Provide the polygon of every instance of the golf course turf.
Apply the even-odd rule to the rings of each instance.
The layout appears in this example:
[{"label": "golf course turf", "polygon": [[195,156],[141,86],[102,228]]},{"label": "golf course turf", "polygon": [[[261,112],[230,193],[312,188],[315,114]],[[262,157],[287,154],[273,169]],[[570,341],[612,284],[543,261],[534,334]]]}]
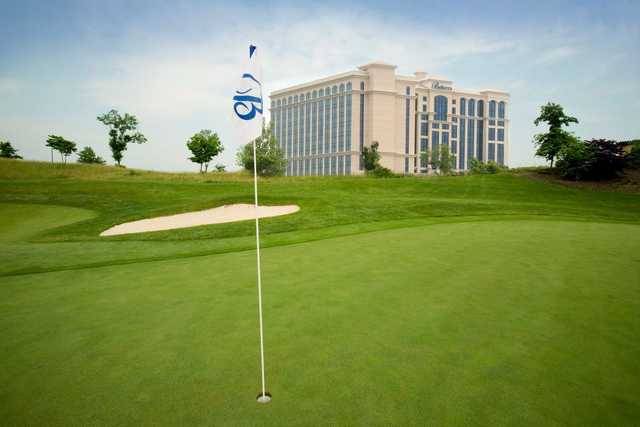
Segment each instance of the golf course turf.
[{"label": "golf course turf", "polygon": [[166,174],[105,167],[0,161],[0,304],[1,358],[0,419],[4,425],[540,425],[610,426],[638,425],[640,410],[640,195],[571,189],[512,174],[454,177],[374,179],[358,177],[264,179],[260,184],[262,204],[301,206],[296,214],[262,220],[267,383],[274,400],[269,405],[258,405],[259,371],[253,223],[249,221],[101,239],[99,232],[125,221],[252,201],[251,178],[240,174]]}]

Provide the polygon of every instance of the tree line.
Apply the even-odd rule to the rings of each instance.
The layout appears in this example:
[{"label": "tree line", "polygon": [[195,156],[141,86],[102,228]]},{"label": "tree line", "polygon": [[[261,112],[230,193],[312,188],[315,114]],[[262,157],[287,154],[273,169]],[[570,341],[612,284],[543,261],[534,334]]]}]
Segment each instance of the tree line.
[{"label": "tree line", "polygon": [[[147,138],[138,130],[139,122],[136,116],[128,113],[120,114],[117,110],[113,109],[108,112],[97,117],[98,121],[104,124],[107,128],[109,148],[116,166],[122,166],[125,151],[130,144],[143,144],[147,142]],[[278,146],[271,128],[265,128],[256,140],[257,165],[258,173],[263,176],[274,176],[283,174],[286,167],[286,161],[283,152]],[[199,173],[208,173],[211,161],[224,151],[224,147],[217,133],[209,129],[203,129],[190,137],[185,144],[191,154],[187,159],[199,165]],[[77,143],[60,135],[48,135],[44,145],[51,150],[51,163],[55,161],[55,152],[59,157],[61,163],[66,164],[72,154],[77,153],[77,163],[105,165],[106,161],[95,153],[92,147],[86,146],[79,151]],[[247,144],[240,147],[237,156],[237,163],[247,170],[253,172],[253,140]],[[0,157],[12,159],[23,159],[9,141],[0,141]],[[222,164],[216,164],[214,169],[218,172],[223,172],[227,168]]]}]

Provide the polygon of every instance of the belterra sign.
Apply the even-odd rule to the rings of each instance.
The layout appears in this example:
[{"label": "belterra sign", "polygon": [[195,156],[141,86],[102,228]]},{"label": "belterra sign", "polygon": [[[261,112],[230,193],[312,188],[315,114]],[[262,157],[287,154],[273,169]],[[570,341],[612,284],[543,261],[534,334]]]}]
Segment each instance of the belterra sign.
[{"label": "belterra sign", "polygon": [[439,82],[435,81],[437,82],[433,82],[432,87],[433,89],[448,90],[453,90],[451,86],[447,86],[443,85]]}]

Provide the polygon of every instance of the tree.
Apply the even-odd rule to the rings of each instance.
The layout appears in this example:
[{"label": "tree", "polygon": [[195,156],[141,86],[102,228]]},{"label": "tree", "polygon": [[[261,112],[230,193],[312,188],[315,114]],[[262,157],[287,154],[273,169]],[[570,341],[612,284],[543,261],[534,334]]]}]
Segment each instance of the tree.
[{"label": "tree", "polygon": [[146,137],[141,133],[137,131],[138,121],[136,117],[127,113],[122,116],[115,110],[110,110],[109,112],[97,117],[97,120],[109,127],[109,145],[112,152],[112,155],[118,166],[120,166],[124,151],[126,151],[128,143],[134,143],[141,144],[147,142]]},{"label": "tree", "polygon": [[632,147],[629,151],[625,156],[625,161],[627,167],[634,168],[640,168],[640,140],[634,140],[627,143]]},{"label": "tree", "polygon": [[[46,146],[51,148],[52,152],[54,150],[59,152],[61,156],[61,159],[65,165],[66,164],[68,156],[77,151],[77,146],[75,142],[68,140],[61,136],[53,135],[49,135],[46,141]],[[53,156],[52,159],[53,162]]]},{"label": "tree", "polygon": [[237,160],[238,164],[247,170],[253,172],[254,166],[253,145],[254,141],[256,145],[257,165],[257,173],[261,176],[275,176],[284,174],[287,163],[283,151],[279,148],[271,127],[263,129],[261,136],[241,147],[237,154]]},{"label": "tree", "polygon": [[549,132],[535,135],[534,142],[537,148],[536,155],[542,157],[550,161],[550,166],[553,167],[555,159],[563,146],[572,143],[575,138],[572,134],[562,129],[562,126],[567,126],[573,123],[579,123],[575,117],[567,116],[564,112],[563,107],[558,104],[550,102],[541,107],[541,114],[533,121],[536,126],[543,122],[549,124]]},{"label": "tree", "polygon": [[105,160],[95,154],[94,150],[90,147],[86,145],[78,154],[78,162],[88,164],[106,164]]},{"label": "tree", "polygon": [[361,154],[364,167],[365,171],[373,171],[379,163],[380,158],[380,154],[378,152],[379,142],[373,142],[370,147],[364,146]]},{"label": "tree", "polygon": [[434,170],[438,170],[438,173],[442,175],[450,175],[455,167],[455,158],[451,153],[447,145],[442,146],[438,145],[431,150],[421,153],[421,164],[429,164]]},{"label": "tree", "polygon": [[215,167],[216,171],[219,172],[225,172],[226,170],[226,166],[222,164],[216,164]]},{"label": "tree", "polygon": [[17,154],[17,151],[12,145],[9,141],[0,141],[0,157],[2,158],[17,159],[22,159],[22,157],[21,156]]},{"label": "tree", "polygon": [[208,171],[210,161],[216,156],[223,151],[223,147],[219,139],[218,135],[210,130],[206,129],[193,135],[187,143],[188,149],[192,152],[193,156],[189,157],[189,160],[200,165],[200,173],[203,173],[203,164],[204,166],[204,172]]}]

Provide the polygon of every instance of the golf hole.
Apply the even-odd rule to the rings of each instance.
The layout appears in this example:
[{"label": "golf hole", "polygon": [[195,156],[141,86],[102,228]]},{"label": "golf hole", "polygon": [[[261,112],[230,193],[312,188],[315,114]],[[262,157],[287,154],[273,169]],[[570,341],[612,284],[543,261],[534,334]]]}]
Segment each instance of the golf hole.
[{"label": "golf hole", "polygon": [[270,402],[272,398],[271,394],[267,392],[263,394],[263,393],[258,394],[257,398],[256,399],[258,403],[262,403],[265,404]]}]

